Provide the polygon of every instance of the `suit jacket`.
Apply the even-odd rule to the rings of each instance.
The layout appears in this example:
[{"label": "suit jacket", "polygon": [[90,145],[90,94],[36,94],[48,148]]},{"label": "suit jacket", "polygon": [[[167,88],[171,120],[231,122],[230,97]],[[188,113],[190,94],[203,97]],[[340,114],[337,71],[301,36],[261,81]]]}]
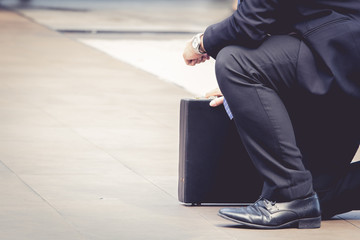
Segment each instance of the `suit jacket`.
[{"label": "suit jacket", "polygon": [[[313,79],[309,76],[303,79],[305,85],[315,88],[310,90],[320,95],[326,93],[333,84],[340,86],[344,91],[350,95],[360,99],[360,0],[243,0],[233,15],[219,23],[209,26],[204,33],[204,47],[210,56],[215,58],[219,51],[226,46],[231,45],[239,45],[256,48],[260,44],[270,35],[281,34],[288,34],[294,31],[308,45],[318,60],[324,73],[320,84],[313,84],[312,81],[320,81],[317,79]],[[302,62],[300,49],[299,56],[299,63],[306,64]]]}]

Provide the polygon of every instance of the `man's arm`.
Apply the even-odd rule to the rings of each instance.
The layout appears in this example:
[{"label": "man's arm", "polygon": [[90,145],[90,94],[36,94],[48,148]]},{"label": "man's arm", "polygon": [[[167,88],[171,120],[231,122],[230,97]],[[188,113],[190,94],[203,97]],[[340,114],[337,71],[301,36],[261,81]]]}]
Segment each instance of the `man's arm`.
[{"label": "man's arm", "polygon": [[238,7],[238,8],[233,14],[233,15],[219,23],[209,26],[204,33],[204,47],[209,55],[215,58],[218,52],[224,47],[230,45],[235,45],[257,46],[272,32],[276,31],[275,27],[279,27],[277,20],[286,10],[290,12],[290,9],[286,9],[291,5],[292,0],[244,0]]}]

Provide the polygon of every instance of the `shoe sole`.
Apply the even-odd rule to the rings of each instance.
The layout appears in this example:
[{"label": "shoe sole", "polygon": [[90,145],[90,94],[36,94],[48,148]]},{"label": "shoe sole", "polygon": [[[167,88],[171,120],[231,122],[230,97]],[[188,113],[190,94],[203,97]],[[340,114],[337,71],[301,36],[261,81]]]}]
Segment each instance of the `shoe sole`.
[{"label": "shoe sole", "polygon": [[313,218],[307,218],[299,219],[285,223],[281,225],[274,226],[260,225],[241,221],[234,219],[220,213],[218,213],[219,216],[225,219],[244,225],[252,228],[263,229],[278,229],[285,228],[296,227],[300,229],[311,229],[320,228],[321,224],[321,216]]}]

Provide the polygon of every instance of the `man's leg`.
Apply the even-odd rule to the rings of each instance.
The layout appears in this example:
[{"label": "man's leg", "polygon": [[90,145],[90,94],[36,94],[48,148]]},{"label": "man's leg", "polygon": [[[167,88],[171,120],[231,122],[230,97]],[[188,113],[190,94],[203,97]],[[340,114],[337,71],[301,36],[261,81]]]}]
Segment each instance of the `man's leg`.
[{"label": "man's leg", "polygon": [[[284,103],[291,100],[298,89],[297,74],[297,64],[301,41],[291,36],[274,36],[265,41],[258,49],[250,49],[238,46],[229,46],[220,51],[216,60],[216,73],[219,85],[232,111],[237,128],[246,149],[255,166],[263,177],[264,181],[262,193],[262,198],[255,203],[247,207],[221,209],[218,214],[225,218],[248,226],[260,228],[278,228],[292,226],[296,226],[300,228],[315,228],[320,227],[320,209],[317,197],[314,193],[312,185],[312,177],[310,173],[304,166],[301,153],[297,145],[292,123],[286,107]],[[313,60],[311,53],[308,60]]]},{"label": "man's leg", "polygon": [[360,188],[360,162],[355,162],[350,165],[346,172],[344,172],[331,188],[326,191],[319,192],[319,197],[321,206],[322,216],[324,220],[328,219],[336,215],[354,210],[360,210],[360,194],[359,196]]},{"label": "man's leg", "polygon": [[313,191],[311,173],[303,167],[302,156],[296,142],[292,124],[286,108],[283,102],[294,92],[296,85],[296,73],[297,59],[301,41],[293,37],[287,36],[273,36],[256,49],[249,49],[238,46],[227,47],[220,52],[216,60],[216,73],[219,85],[232,111],[239,133],[248,152],[257,169],[264,178],[262,196],[273,201],[289,201],[311,195]]},{"label": "man's leg", "polygon": [[313,186],[319,197],[323,218],[326,219],[337,214],[360,208],[360,163],[350,164],[359,146],[360,140],[360,117],[357,110],[360,109],[359,100],[352,99],[339,91],[339,89],[333,88],[324,96],[313,96],[305,95],[301,97],[304,101],[293,108],[297,110],[289,114],[293,115],[293,121],[298,145],[302,152],[304,165],[311,171],[313,178]]}]

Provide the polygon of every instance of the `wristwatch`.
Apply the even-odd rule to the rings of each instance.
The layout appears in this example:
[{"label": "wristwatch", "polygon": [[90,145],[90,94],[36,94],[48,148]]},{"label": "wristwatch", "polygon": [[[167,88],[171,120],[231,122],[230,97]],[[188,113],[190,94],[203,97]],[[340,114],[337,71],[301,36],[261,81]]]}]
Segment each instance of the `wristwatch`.
[{"label": "wristwatch", "polygon": [[201,46],[201,37],[203,34],[204,33],[200,33],[196,35],[192,38],[191,43],[193,48],[197,54],[205,54],[206,52],[207,51],[202,51]]}]

